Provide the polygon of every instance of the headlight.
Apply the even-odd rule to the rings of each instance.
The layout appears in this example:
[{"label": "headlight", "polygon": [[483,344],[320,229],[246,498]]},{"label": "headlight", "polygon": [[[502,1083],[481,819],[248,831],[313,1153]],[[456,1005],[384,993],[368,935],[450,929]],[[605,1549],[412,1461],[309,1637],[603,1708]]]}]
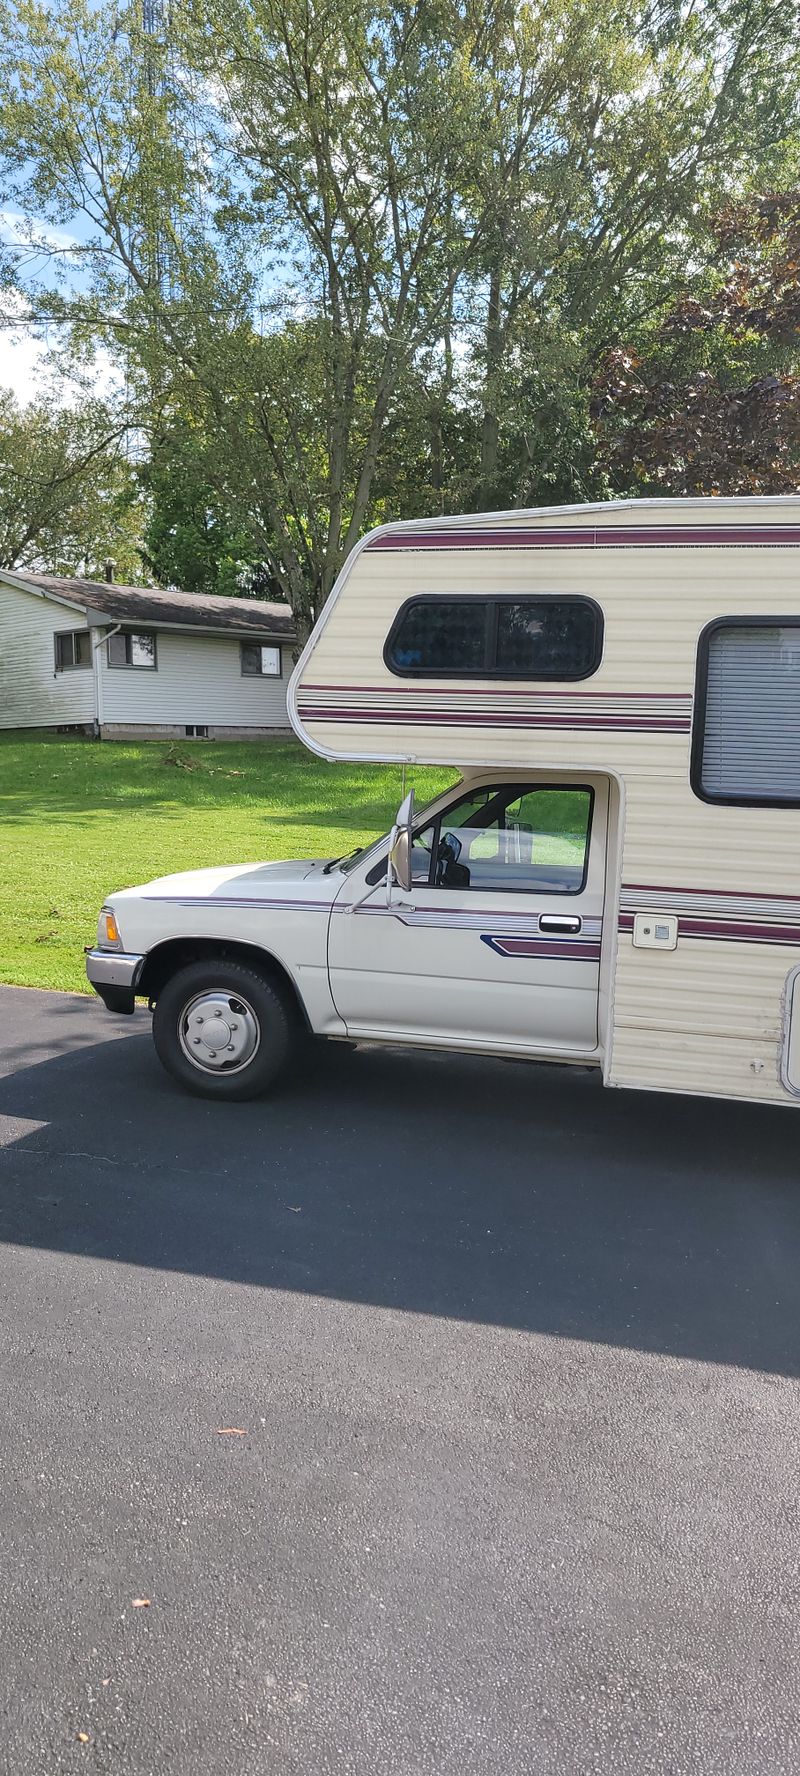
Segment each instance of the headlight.
[{"label": "headlight", "polygon": [[122,940],[114,913],[109,907],[103,907],[99,916],[97,932],[97,944],[99,948],[122,949]]}]

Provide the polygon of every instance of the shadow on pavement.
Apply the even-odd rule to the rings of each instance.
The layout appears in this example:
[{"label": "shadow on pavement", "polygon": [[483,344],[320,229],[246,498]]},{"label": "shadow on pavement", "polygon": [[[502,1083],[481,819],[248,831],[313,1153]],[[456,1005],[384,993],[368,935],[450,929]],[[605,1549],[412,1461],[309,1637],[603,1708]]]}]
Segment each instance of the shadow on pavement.
[{"label": "shadow on pavement", "polygon": [[145,1018],[114,1021],[83,1001],[48,999],[46,1016],[16,1051],[17,1071],[0,1079],[0,1117],[8,1119],[0,1161],[0,1238],[6,1242],[294,1291],[783,1373],[800,1373],[800,1196],[795,1120],[780,1109],[605,1091],[591,1074],[421,1053],[321,1046],[308,1074],[261,1103],[225,1107],[182,1096],[159,1071]]}]

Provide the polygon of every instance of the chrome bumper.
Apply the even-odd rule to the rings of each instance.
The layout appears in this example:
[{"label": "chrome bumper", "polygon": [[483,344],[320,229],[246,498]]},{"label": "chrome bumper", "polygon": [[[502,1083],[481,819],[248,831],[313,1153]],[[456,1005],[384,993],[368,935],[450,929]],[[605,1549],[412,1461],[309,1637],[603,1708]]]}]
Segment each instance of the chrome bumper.
[{"label": "chrome bumper", "polygon": [[90,982],[109,1010],[125,1014],[133,1013],[136,984],[145,959],[143,955],[95,949],[89,949],[86,953],[86,972]]}]

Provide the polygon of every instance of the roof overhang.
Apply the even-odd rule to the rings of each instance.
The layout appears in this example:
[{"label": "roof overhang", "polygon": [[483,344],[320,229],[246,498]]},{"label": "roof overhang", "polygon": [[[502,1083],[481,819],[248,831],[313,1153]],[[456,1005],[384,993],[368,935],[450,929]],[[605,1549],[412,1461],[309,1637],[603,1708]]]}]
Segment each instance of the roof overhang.
[{"label": "roof overhang", "polygon": [[277,646],[292,646],[294,638],[259,629],[241,629],[233,627],[175,623],[156,618],[135,617],[115,618],[90,607],[80,607],[87,620],[89,627],[101,629],[126,629],[140,627],[145,630],[165,631],[196,636],[233,639]]},{"label": "roof overhang", "polygon": [[277,634],[267,629],[249,628],[244,629],[232,626],[168,622],[161,618],[137,618],[133,615],[123,618],[115,618],[88,605],[68,599],[48,588],[37,585],[35,581],[16,574],[12,570],[0,569],[0,582],[57,605],[84,618],[89,628],[105,630],[135,627],[137,621],[143,629],[217,638],[235,639],[273,646],[292,646],[295,639],[293,635]]}]

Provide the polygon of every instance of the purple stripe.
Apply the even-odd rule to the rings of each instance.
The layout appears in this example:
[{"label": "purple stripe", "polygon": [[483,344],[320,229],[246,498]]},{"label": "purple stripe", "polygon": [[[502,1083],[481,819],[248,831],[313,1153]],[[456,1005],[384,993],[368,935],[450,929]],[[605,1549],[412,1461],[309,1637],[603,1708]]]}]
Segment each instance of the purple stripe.
[{"label": "purple stripe", "polygon": [[192,905],[229,909],[248,908],[269,908],[275,910],[311,910],[330,911],[330,902],[324,901],[249,898],[242,896],[232,896],[224,897],[219,895],[203,896],[182,895],[178,896],[159,895],[161,896],[147,895],[147,899],[161,904]]},{"label": "purple stripe", "polygon": [[644,547],[648,548],[797,546],[800,542],[800,526],[724,527],[720,526],[592,527],[580,528],[509,528],[466,531],[391,531],[373,538],[366,546],[366,551],[570,548],[607,548]]},{"label": "purple stripe", "polygon": [[439,713],[432,711],[409,712],[389,711],[382,715],[368,710],[351,709],[339,715],[328,709],[302,706],[298,710],[304,720],[340,725],[437,725],[453,727],[470,727],[476,725],[500,727],[581,729],[595,731],[609,730],[678,733],[690,732],[691,718],[665,715],[657,717],[591,714],[583,715],[518,714],[513,712],[481,713]]},{"label": "purple stripe", "polygon": [[[760,924],[732,920],[693,918],[678,915],[678,937],[699,938],[779,945],[800,945],[800,925]],[[620,932],[631,932],[634,927],[634,914],[622,912],[619,916],[618,924]]]},{"label": "purple stripe", "polygon": [[[691,693],[645,692],[581,692],[576,699],[575,692],[555,691],[541,691],[531,692],[530,688],[519,689],[515,687],[489,687],[479,690],[465,684],[462,690],[451,694],[458,695],[525,697],[535,696],[537,700],[546,699],[561,701],[595,701],[615,703],[635,700],[649,703],[664,700],[674,701],[683,704],[691,701]],[[397,690],[394,686],[352,685],[323,685],[307,684],[302,687],[301,694],[313,692],[325,692],[337,695],[341,693],[355,693],[360,696],[383,695],[396,699],[410,692]],[[443,694],[439,688],[436,694]]]},{"label": "purple stripe", "polygon": [[620,894],[633,893],[657,894],[668,896],[678,894],[694,895],[728,899],[753,900],[793,901],[800,905],[800,896],[787,894],[775,895],[754,891],[735,891],[716,888],[680,887],[675,885],[661,886],[646,884],[623,884]]},{"label": "purple stripe", "polygon": [[544,939],[513,937],[502,938],[481,934],[481,941],[497,953],[506,958],[523,957],[579,961],[600,961],[600,943],[563,942],[559,943]]}]

